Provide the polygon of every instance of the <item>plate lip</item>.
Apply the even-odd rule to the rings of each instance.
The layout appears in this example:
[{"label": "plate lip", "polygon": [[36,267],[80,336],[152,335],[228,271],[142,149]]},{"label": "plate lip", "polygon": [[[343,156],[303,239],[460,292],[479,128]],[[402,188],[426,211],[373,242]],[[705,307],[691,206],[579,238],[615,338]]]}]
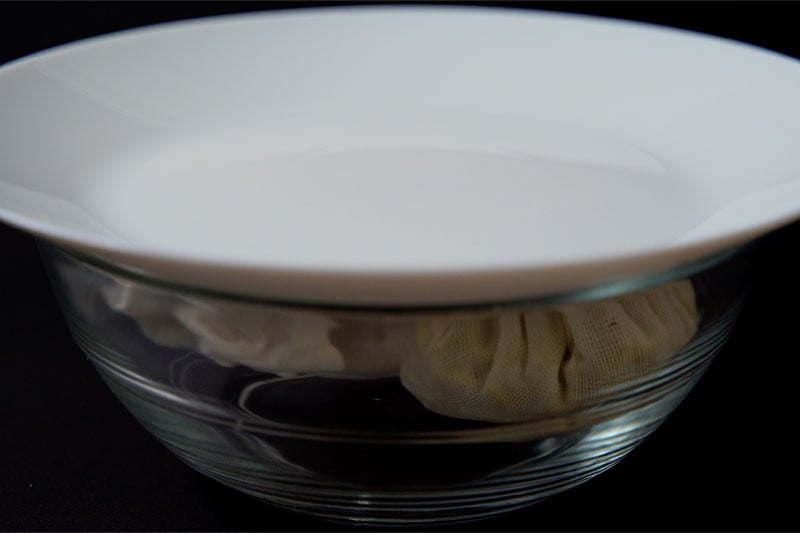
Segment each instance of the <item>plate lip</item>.
[{"label": "plate lip", "polygon": [[514,16],[518,18],[550,18],[595,25],[617,25],[640,29],[725,43],[729,45],[778,57],[784,60],[800,63],[800,58],[770,48],[734,38],[664,23],[628,18],[622,18],[611,15],[568,11],[542,6],[532,7],[509,5],[455,4],[443,3],[391,3],[379,4],[359,4],[305,5],[259,8],[243,11],[184,17],[115,30],[72,40],[29,53],[0,64],[0,77],[8,70],[31,64],[62,53],[69,53],[72,49],[104,45],[107,41],[114,41],[159,32],[179,31],[190,27],[215,26],[221,23],[232,23],[244,19],[267,19],[296,16],[305,17],[322,16],[341,12],[364,13],[376,13],[393,11],[411,13],[437,13],[442,16],[451,13],[497,16]]},{"label": "plate lip", "polygon": [[[603,269],[612,264],[633,263],[646,259],[669,258],[687,254],[700,257],[745,244],[781,227],[800,219],[800,210],[753,225],[672,247],[656,246],[625,253],[584,255],[577,258],[503,266],[476,266],[471,268],[427,267],[423,270],[412,268],[389,269],[385,268],[364,269],[298,266],[284,265],[268,261],[236,262],[207,253],[187,252],[168,254],[156,247],[135,245],[65,229],[50,223],[0,208],[0,221],[58,245],[98,256],[101,260],[116,261],[109,258],[127,256],[134,259],[127,264],[136,269],[136,262],[159,262],[199,269],[227,270],[233,275],[244,270],[260,272],[266,279],[273,278],[277,284],[283,273],[328,278],[331,285],[344,278],[368,277],[371,283],[392,284],[399,276],[419,280],[421,305],[432,304],[422,293],[425,287],[439,276],[492,275],[501,277],[511,272],[525,272],[531,277],[560,268]],[[434,13],[441,17],[453,13],[479,16],[490,14],[535,19],[550,18],[593,25],[614,25],[657,32],[681,38],[685,36],[726,44],[732,49],[750,50],[800,66],[800,59],[768,48],[726,37],[669,25],[601,15],[509,6],[464,5],[432,4],[428,5],[408,4],[350,5],[297,6],[193,17],[154,23],[92,36],[61,44],[20,57],[0,65],[0,84],[5,73],[20,68],[36,68],[38,62],[49,58],[130,38],[145,38],[152,34],[188,30],[201,31],[221,24],[260,19],[271,20],[283,17],[324,17],[332,13],[384,14],[395,10],[411,14]],[[339,297],[325,298],[331,304],[346,304],[352,300],[343,294]],[[540,288],[523,292],[534,296],[548,292]],[[451,299],[436,297],[435,302],[448,305]],[[259,291],[259,297],[267,297],[265,293]]]}]

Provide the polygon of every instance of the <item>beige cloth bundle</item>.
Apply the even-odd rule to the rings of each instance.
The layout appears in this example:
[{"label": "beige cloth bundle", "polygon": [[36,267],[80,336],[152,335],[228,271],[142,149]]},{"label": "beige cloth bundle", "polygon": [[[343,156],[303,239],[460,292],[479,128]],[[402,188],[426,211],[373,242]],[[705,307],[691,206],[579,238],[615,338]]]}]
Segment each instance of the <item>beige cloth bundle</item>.
[{"label": "beige cloth bundle", "polygon": [[344,370],[344,359],[337,349],[331,345],[328,339],[336,324],[332,319],[318,314],[297,313],[281,310],[280,312],[258,306],[197,298],[176,298],[139,288],[126,282],[121,282],[107,288],[103,294],[110,307],[137,320],[145,336],[162,346],[198,352],[225,366],[240,364],[254,369],[278,374],[329,373]]},{"label": "beige cloth bundle", "polygon": [[371,320],[342,317],[333,318],[321,313],[278,309],[199,298],[173,298],[122,282],[108,288],[104,294],[110,307],[137,320],[146,336],[163,346],[197,351],[228,367],[237,363],[257,370],[286,375],[308,374],[332,377],[369,378],[399,375],[404,386],[429,410],[451,417],[498,422],[514,422],[562,411],[588,402],[608,388],[642,376],[655,365],[675,355],[695,334],[699,318],[691,282],[686,280],[610,300],[471,314]]},{"label": "beige cloth bundle", "polygon": [[657,364],[675,355],[695,334],[699,318],[690,281],[682,281],[662,287],[611,300],[554,306],[546,309],[501,312],[492,317],[480,316],[421,323],[419,348],[411,352],[403,359],[400,376],[404,386],[430,410],[451,417],[498,422],[516,422],[563,411],[586,403],[611,387],[642,376]]}]

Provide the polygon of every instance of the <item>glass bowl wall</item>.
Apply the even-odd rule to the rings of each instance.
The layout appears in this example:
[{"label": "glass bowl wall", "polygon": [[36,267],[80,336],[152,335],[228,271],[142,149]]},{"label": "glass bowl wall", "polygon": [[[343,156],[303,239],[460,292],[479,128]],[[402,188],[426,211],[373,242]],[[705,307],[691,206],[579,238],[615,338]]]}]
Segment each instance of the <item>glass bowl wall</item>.
[{"label": "glass bowl wall", "polygon": [[747,286],[747,252],[731,253],[651,278],[533,301],[446,308],[354,308],[283,304],[171,285],[41,241],[41,252],[71,332],[116,396],[153,435],[190,466],[224,484],[272,504],[328,519],[384,526],[446,523],[482,518],[520,508],[573,487],[613,466],[662,423],[689,391],[730,334]]}]

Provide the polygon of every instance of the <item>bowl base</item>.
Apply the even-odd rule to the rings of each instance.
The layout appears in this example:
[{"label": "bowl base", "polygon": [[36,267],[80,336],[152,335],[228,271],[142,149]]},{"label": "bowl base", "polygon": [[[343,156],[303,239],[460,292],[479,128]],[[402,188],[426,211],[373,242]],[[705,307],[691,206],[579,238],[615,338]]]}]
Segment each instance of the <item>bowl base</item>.
[{"label": "bowl base", "polygon": [[[523,508],[585,482],[613,466],[655,430],[682,399],[687,389],[681,388],[663,396],[654,403],[586,429],[578,429],[552,437],[524,442],[456,443],[416,445],[315,441],[284,436],[257,436],[186,416],[146,398],[113,380],[100,367],[101,373],[115,394],[143,425],[183,461],[199,472],[223,484],[269,504],[334,522],[382,527],[408,527],[451,524],[479,520]],[[372,470],[364,465],[384,464],[371,480],[354,479],[354,473]],[[440,466],[437,471],[430,471],[426,480],[422,471],[437,461]],[[407,466],[405,479],[389,478],[402,469]],[[336,471],[349,468],[353,471],[349,476]]]}]

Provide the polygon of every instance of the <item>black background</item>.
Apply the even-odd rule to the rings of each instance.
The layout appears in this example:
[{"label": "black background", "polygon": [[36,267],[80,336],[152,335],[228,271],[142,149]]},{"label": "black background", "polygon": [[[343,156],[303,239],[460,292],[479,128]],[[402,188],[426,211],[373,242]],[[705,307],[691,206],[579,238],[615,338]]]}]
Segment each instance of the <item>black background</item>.
[{"label": "black background", "polygon": [[[188,469],[145,432],[109,393],[69,336],[43,273],[32,238],[0,224],[0,530],[120,531],[353,530],[259,504]],[[800,260],[794,253],[800,243],[800,224],[791,225],[762,240],[754,285],[734,336],[689,397],[660,429],[612,470],[573,490],[524,510],[491,520],[457,526],[453,530],[494,531],[644,530],[717,531],[800,531],[797,506],[800,471],[796,433],[800,327],[798,275]],[[0,63],[61,43],[120,29],[164,21],[229,12],[308,5],[312,2],[24,2],[0,2]],[[800,57],[800,10],[794,2],[538,2],[493,4],[592,13],[671,25],[734,38]]]}]

